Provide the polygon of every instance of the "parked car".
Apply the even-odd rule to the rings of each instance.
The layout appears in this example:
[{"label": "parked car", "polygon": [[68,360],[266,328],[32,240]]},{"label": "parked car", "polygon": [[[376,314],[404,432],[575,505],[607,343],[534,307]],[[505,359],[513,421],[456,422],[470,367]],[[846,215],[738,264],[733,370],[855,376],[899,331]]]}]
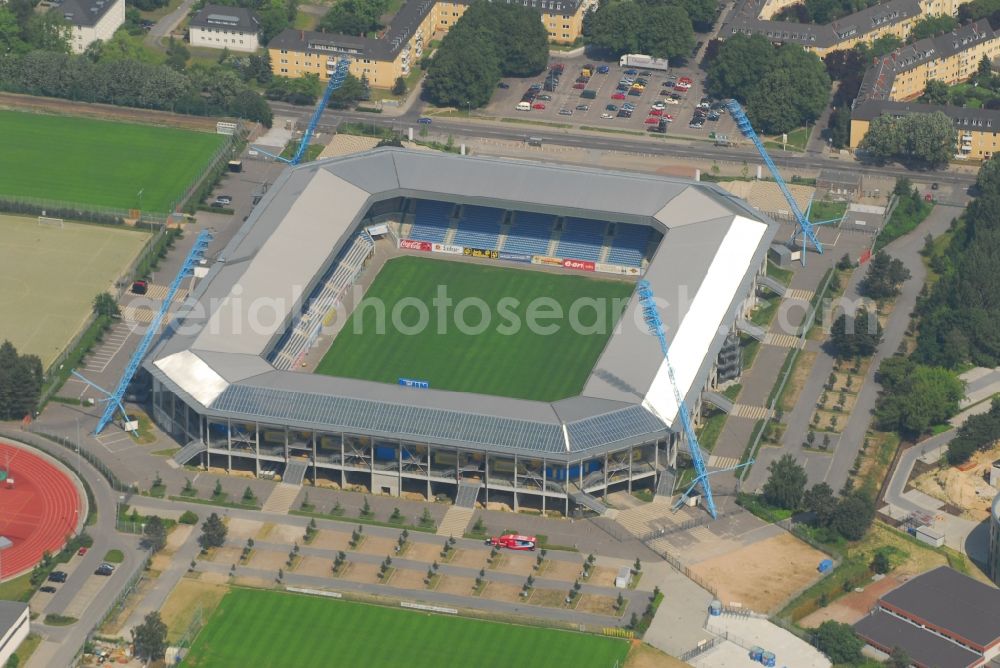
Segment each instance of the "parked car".
[{"label": "parked car", "polygon": [[716,122],[721,119],[720,118],[720,114],[716,113],[717,112],[708,113],[707,120],[712,122]]},{"label": "parked car", "polygon": [[131,290],[132,294],[142,295],[146,294],[148,290],[148,282],[144,280],[137,280],[132,283]]},{"label": "parked car", "polygon": [[539,102],[532,105],[532,108],[536,110],[544,110],[546,107],[544,103]]},{"label": "parked car", "polygon": [[582,111],[584,112],[589,111],[589,105],[585,104],[580,104],[574,108],[578,111]]},{"label": "parked car", "polygon": [[573,89],[582,90],[586,88],[586,83],[577,82],[579,83],[573,83]]},{"label": "parked car", "polygon": [[628,69],[624,71],[624,74],[632,76],[634,76],[638,74],[638,70],[634,69]]},{"label": "parked car", "polygon": [[626,99],[625,93],[617,92],[611,96],[611,99],[618,100],[622,100]]},{"label": "parked car", "polygon": [[639,71],[639,76],[646,77],[648,77],[652,75],[653,74],[649,71],[641,71],[640,73]]},{"label": "parked car", "polygon": [[63,583],[67,581],[68,576],[66,572],[56,570],[58,571],[53,571],[48,575],[47,580],[51,582]]},{"label": "parked car", "polygon": [[631,118],[632,113],[626,110],[622,109],[617,113],[617,117],[622,118]]},{"label": "parked car", "polygon": [[39,588],[39,591],[46,593],[54,593],[57,591],[55,587],[48,585],[46,585]]},{"label": "parked car", "polygon": [[83,556],[87,553],[88,549],[87,547],[80,547],[77,553],[78,556]]},{"label": "parked car", "polygon": [[610,119],[614,117],[613,113],[605,112],[601,114],[601,118],[604,119]]},{"label": "parked car", "polygon": [[639,97],[642,95],[643,91],[642,89],[631,88],[627,94],[630,96],[634,96]]},{"label": "parked car", "polygon": [[672,81],[668,80],[669,81],[664,81],[662,85],[665,88],[673,88],[676,82]]},{"label": "parked car", "polygon": [[663,109],[657,108],[656,109],[655,107],[650,110],[649,115],[655,117],[659,117],[663,115]]},{"label": "parked car", "polygon": [[609,66],[605,65],[602,65],[597,68],[597,73],[602,74],[607,74],[610,70]]},{"label": "parked car", "polygon": [[559,115],[569,116],[573,115],[573,111],[569,109],[565,108],[563,108],[558,111]]},{"label": "parked car", "polygon": [[606,111],[615,112],[618,110],[618,106],[613,104],[609,104],[605,106]]},{"label": "parked car", "polygon": [[223,203],[218,201],[214,201],[210,204],[210,208],[226,208],[226,205]]},{"label": "parked car", "polygon": [[114,571],[114,566],[106,562],[100,565],[95,571],[95,575],[106,576],[110,576]]},{"label": "parked car", "polygon": [[227,205],[231,204],[233,200],[233,196],[224,194],[222,195],[218,195],[214,200]]},{"label": "parked car", "polygon": [[541,90],[544,84],[540,83],[532,83],[530,87],[531,90]]},{"label": "parked car", "polygon": [[658,124],[660,120],[658,117],[652,116],[647,118],[646,118],[644,122],[646,124]]},{"label": "parked car", "polygon": [[505,82],[502,81],[498,83],[498,88],[503,89],[509,89],[510,85]]},{"label": "parked car", "polygon": [[544,94],[537,96],[538,101],[539,100],[546,101],[551,101],[552,97],[551,96],[546,94]]}]

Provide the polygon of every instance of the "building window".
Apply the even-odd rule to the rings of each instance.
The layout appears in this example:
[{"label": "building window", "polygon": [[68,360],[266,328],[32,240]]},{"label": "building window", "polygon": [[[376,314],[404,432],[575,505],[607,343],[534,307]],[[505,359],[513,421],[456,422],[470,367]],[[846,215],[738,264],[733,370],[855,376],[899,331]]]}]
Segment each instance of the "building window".
[{"label": "building window", "polygon": [[288,69],[286,68],[280,68],[280,72],[285,73],[289,72],[288,71]]}]

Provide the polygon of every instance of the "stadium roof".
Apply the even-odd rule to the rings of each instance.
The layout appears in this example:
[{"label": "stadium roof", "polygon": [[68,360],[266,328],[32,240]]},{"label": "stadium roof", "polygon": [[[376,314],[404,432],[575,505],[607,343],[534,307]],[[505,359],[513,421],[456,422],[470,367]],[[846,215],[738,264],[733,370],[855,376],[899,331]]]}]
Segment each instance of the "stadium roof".
[{"label": "stadium roof", "polygon": [[290,168],[283,173],[186,302],[170,333],[146,360],[146,367],[167,387],[207,415],[270,422],[308,429],[350,431],[378,436],[572,457],[595,448],[625,447],[664,434],[677,417],[677,406],[656,338],[646,333],[634,294],[580,395],[550,403],[430,389],[418,391],[384,383],[276,370],[265,359],[340,250],[356,235],[359,224],[372,204],[397,197],[419,198],[654,226],[665,235],[645,273],[660,301],[678,384],[689,403],[699,393],[726,336],[738,316],[774,234],[774,225],[719,187],[674,178],[389,148]]}]

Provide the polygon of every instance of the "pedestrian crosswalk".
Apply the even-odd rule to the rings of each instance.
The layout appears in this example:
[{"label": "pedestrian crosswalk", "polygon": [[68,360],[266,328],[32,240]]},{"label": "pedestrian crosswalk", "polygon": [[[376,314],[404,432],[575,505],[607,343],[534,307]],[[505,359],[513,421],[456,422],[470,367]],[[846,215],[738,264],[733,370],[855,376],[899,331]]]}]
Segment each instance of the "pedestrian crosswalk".
[{"label": "pedestrian crosswalk", "polygon": [[809,302],[814,294],[814,291],[799,289],[788,289],[783,297],[787,300],[792,300]]},{"label": "pedestrian crosswalk", "polygon": [[133,323],[150,324],[156,312],[147,308],[143,308],[128,306],[123,306],[121,309],[121,315],[124,321]]},{"label": "pedestrian crosswalk", "polygon": [[739,463],[739,458],[735,457],[729,457],[717,456],[713,454],[708,458],[708,466],[712,468],[721,469],[731,468]]},{"label": "pedestrian crosswalk", "polygon": [[804,345],[804,339],[799,337],[786,334],[780,334],[769,332],[765,336],[763,344],[779,347],[791,348],[795,347],[801,349]]},{"label": "pedestrian crosswalk", "polygon": [[769,411],[766,407],[743,404],[735,404],[732,411],[730,412],[730,416],[746,418],[754,420],[764,419],[768,417]]},{"label": "pedestrian crosswalk", "polygon": [[[161,301],[166,298],[169,288],[168,286],[154,284],[150,284],[147,289],[145,296],[148,299]],[[183,301],[187,295],[187,291],[183,289],[178,289],[173,300],[175,302]]]}]

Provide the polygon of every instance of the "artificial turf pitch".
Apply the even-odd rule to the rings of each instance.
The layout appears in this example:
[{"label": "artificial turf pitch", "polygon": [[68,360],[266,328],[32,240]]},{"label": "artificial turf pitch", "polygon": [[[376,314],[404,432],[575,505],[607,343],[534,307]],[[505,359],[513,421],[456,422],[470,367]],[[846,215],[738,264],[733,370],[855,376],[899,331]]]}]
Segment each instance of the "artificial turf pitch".
[{"label": "artificial turf pitch", "polygon": [[3,138],[3,149],[0,153],[0,196],[36,198],[125,209],[140,208],[150,212],[167,213],[180,199],[196,177],[206,168],[212,156],[225,140],[221,135],[177,129],[66,116],[48,115],[0,110],[0,134]]},{"label": "artificial turf pitch", "polygon": [[337,666],[395,668],[508,668],[512,666],[571,666],[575,668],[610,668],[621,663],[629,649],[626,641],[571,632],[491,622],[271,591],[236,589],[226,595],[196,639],[182,666],[206,668],[246,667],[263,668],[301,668]]},{"label": "artificial turf pitch", "polygon": [[[356,308],[317,367],[316,373],[392,383],[404,378],[428,381],[431,388],[553,402],[580,393],[634,287],[626,282],[406,256],[388,261],[366,292],[363,304]],[[551,334],[527,325],[531,303],[538,298],[548,298],[548,307],[559,306],[564,318],[535,318],[541,327],[558,326],[558,330]],[[459,318],[474,329],[463,330],[456,324],[463,300],[480,298],[490,312],[490,325],[477,332],[483,312],[472,305]],[[435,301],[441,285],[453,303],[442,319]],[[414,299],[426,307],[429,323],[418,334],[407,331],[421,320]],[[587,329],[574,328],[569,313],[576,300],[582,305],[576,320]],[[393,310],[398,311],[400,327],[393,327]],[[368,302],[383,304],[385,317]],[[537,301],[538,312],[553,312]],[[604,313],[586,305],[593,299]],[[513,326],[515,316],[521,325]]]}]

